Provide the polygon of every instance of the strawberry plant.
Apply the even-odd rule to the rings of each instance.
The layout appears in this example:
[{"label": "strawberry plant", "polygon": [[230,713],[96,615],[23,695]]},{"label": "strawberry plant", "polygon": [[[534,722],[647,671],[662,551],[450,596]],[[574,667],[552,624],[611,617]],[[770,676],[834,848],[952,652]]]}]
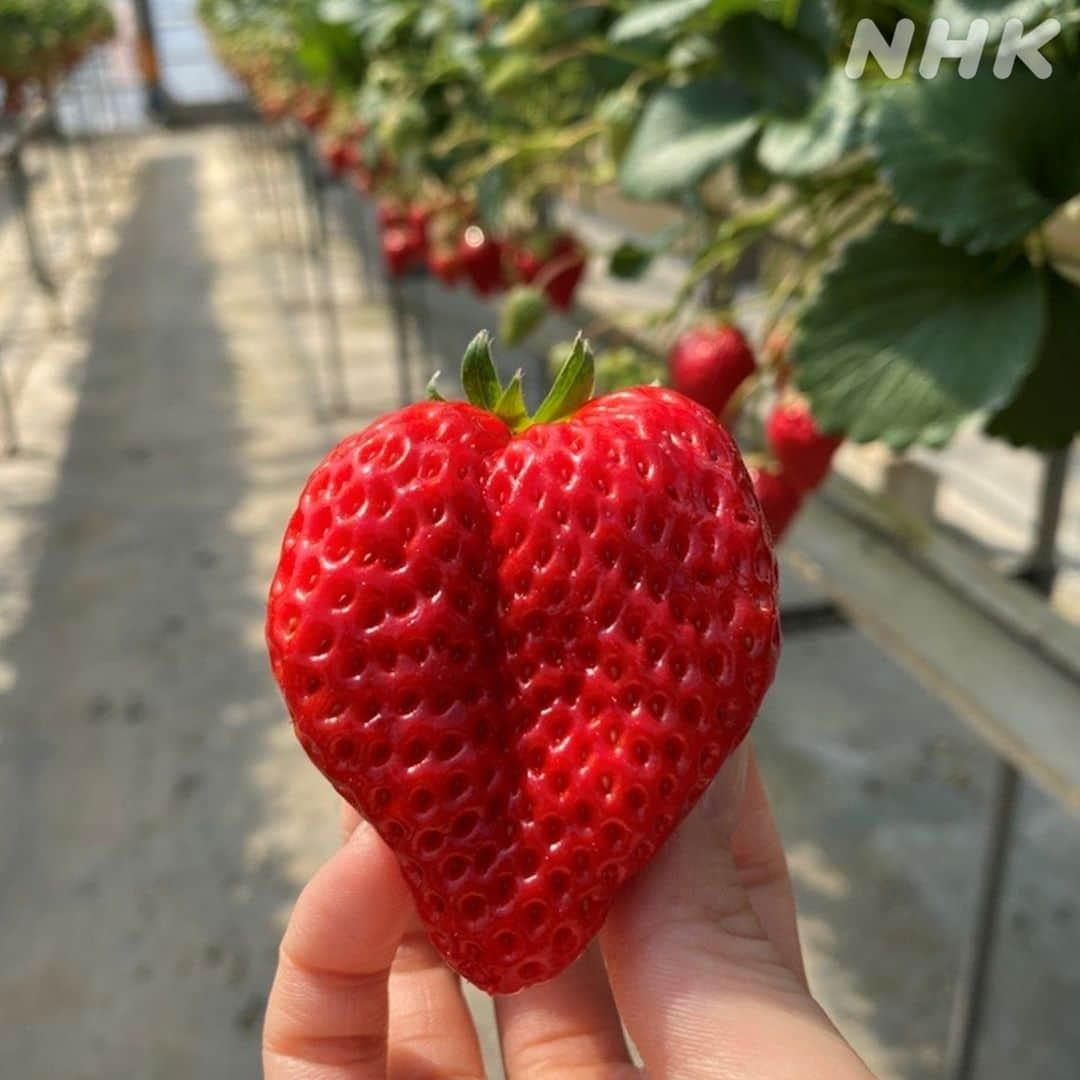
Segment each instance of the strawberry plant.
[{"label": "strawberry plant", "polygon": [[115,28],[111,7],[102,0],[0,0],[0,86],[3,90],[3,110],[10,115],[20,111],[27,92],[47,89],[80,61],[87,52],[113,35]]},{"label": "strawberry plant", "polygon": [[[1025,18],[1063,15],[1063,32],[1042,50],[1054,67],[1049,79],[1037,79],[1020,63],[1004,80],[994,77],[989,56],[974,79],[960,78],[950,60],[932,80],[919,76],[916,63],[932,17],[952,17],[955,36],[977,15],[989,19],[991,50],[1004,30],[1000,5],[937,0],[904,12],[916,23],[911,57],[901,78],[889,81],[871,62],[862,81],[842,71],[857,20],[871,17],[888,36],[900,14],[889,5],[813,0],[719,4],[703,0],[624,0],[576,6],[496,0],[481,5],[413,0],[247,3],[203,1],[224,49],[281,109],[304,87],[333,95],[332,119],[365,130],[354,143],[366,169],[382,169],[382,186],[407,202],[427,196],[444,208],[446,248],[457,246],[465,276],[485,295],[537,279],[550,230],[548,210],[554,193],[616,183],[631,197],[669,202],[683,219],[648,245],[628,241],[612,253],[612,272],[639,275],[657,252],[676,246],[691,258],[686,282],[662,315],[673,317],[707,277],[723,301],[724,277],[753,249],[761,255],[760,287],[772,300],[767,323],[795,327],[784,367],[822,428],[860,442],[880,439],[898,451],[915,442],[941,446],[970,415],[984,416],[989,431],[1020,445],[1048,448],[1068,443],[1080,425],[1075,366],[1060,354],[1077,309],[1076,252],[1062,242],[1064,207],[1080,190],[1080,146],[1069,135],[1080,71],[1077,25],[1063,0],[1020,5]],[[568,305],[584,261],[543,285],[549,305]],[[783,373],[764,363],[754,377],[771,385]],[[479,252],[463,236],[471,226],[484,234]]]}]

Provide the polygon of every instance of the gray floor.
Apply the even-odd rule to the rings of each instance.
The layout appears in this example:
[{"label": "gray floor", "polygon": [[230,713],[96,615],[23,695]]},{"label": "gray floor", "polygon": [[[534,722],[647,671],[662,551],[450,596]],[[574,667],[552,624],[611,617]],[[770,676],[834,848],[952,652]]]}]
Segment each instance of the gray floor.
[{"label": "gray floor", "polygon": [[[299,887],[335,843],[334,797],[296,748],[266,668],[261,629],[264,593],[291,503],[308,469],[339,435],[394,404],[392,342],[385,305],[362,299],[348,250],[335,249],[355,417],[330,423],[319,418],[326,385],[317,319],[295,250],[295,221],[279,222],[235,134],[210,133],[149,139],[112,233],[97,236],[98,259],[71,284],[72,331],[39,347],[19,384],[25,452],[0,471],[0,1076],[240,1077],[257,1075],[258,1028],[282,922]],[[971,902],[989,763],[955,719],[855,631],[839,628],[788,638],[778,679],[755,732],[791,858],[813,984],[835,1020],[884,1078],[938,1076],[951,982]],[[1065,1080],[1080,1073],[1080,911],[1080,830],[1036,792],[1026,791],[979,1076]],[[466,301],[438,305],[440,364],[459,351],[485,313]],[[0,292],[19,270],[0,232]]]}]

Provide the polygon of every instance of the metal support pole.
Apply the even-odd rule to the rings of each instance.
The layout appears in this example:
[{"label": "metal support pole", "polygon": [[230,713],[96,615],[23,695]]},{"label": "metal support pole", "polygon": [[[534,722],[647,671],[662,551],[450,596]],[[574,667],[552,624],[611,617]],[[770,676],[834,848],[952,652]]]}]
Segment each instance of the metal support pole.
[{"label": "metal support pole", "polygon": [[317,303],[323,319],[329,389],[328,404],[330,413],[346,414],[349,407],[339,320],[335,294],[324,199],[325,189],[307,139],[298,139],[295,144],[302,185],[301,195],[307,195],[306,202],[312,223],[310,252],[316,276]]},{"label": "metal support pole", "polygon": [[8,173],[13,202],[21,220],[28,258],[33,278],[54,304],[59,305],[58,289],[47,264],[41,245],[33,215],[31,203],[30,182],[22,160],[20,148],[16,145],[8,156]]},{"label": "metal support pole", "polygon": [[973,1074],[978,1038],[982,1021],[1001,896],[1015,819],[1015,810],[1020,788],[1020,777],[1014,766],[1002,758],[996,759],[989,820],[973,928],[965,947],[959,979],[954,995],[946,1060],[946,1076],[951,1080],[968,1080]]},{"label": "metal support pole", "polygon": [[[960,974],[954,995],[946,1060],[946,1076],[951,1080],[968,1080],[973,1074],[995,941],[1000,905],[1021,785],[1021,777],[1013,764],[1000,757],[996,759],[989,820],[974,921],[965,947]],[[1067,479],[1070,449],[1066,447],[1045,455],[1039,514],[1031,551],[1017,578],[1045,596],[1050,596],[1057,572],[1057,540]]]},{"label": "metal support pole", "polygon": [[1045,454],[1040,499],[1039,518],[1032,547],[1017,577],[1045,595],[1049,595],[1052,591],[1058,570],[1056,540],[1060,524],[1069,467],[1071,445]]},{"label": "metal support pole", "polygon": [[161,82],[157,47],[156,30],[152,12],[152,0],[134,0],[134,7],[138,36],[138,57],[140,71],[146,92],[148,111],[155,117],[164,117],[167,112],[167,98]]},{"label": "metal support pole", "polygon": [[412,402],[410,349],[407,336],[408,332],[407,317],[400,282],[396,279],[391,279],[388,286],[395,336],[395,354],[398,378],[400,405],[405,406]]}]

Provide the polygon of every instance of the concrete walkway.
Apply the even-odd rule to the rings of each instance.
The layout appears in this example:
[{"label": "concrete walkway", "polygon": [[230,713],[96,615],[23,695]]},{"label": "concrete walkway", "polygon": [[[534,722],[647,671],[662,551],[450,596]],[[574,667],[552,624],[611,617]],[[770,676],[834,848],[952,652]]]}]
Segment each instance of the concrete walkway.
[{"label": "concrete walkway", "polygon": [[[80,285],[75,334],[50,345],[26,380],[19,405],[26,451],[0,471],[0,1076],[238,1078],[258,1075],[258,1029],[283,921],[302,883],[333,848],[337,834],[336,800],[296,746],[267,668],[262,639],[263,602],[282,529],[307,471],[338,437],[395,404],[392,343],[385,306],[358,295],[359,273],[343,245],[335,249],[354,415],[346,423],[322,420],[325,385],[318,325],[295,252],[295,220],[277,221],[235,133],[211,132],[146,139],[128,207],[96,272]],[[787,640],[780,676],[755,731],[797,882],[812,982],[829,1011],[883,1078],[938,1076],[952,976],[971,901],[989,761],[948,714],[852,629],[834,629]],[[1079,1069],[1080,829],[1031,791],[1025,797],[980,1078],[1067,1080]],[[464,301],[439,322],[439,347],[457,356],[484,313]],[[17,268],[2,264],[0,284]]]}]

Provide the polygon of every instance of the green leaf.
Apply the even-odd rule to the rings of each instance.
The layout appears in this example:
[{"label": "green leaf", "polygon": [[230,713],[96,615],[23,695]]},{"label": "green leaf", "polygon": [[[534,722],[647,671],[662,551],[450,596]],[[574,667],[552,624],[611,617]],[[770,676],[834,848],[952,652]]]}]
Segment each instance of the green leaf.
[{"label": "green leaf", "polygon": [[796,119],[778,117],[767,122],[758,149],[758,158],[764,166],[777,175],[792,177],[807,175],[833,166],[850,147],[859,115],[860,101],[858,85],[846,76],[842,68],[833,69],[806,114]]},{"label": "green leaf", "polygon": [[482,223],[490,228],[498,229],[501,220],[502,210],[507,194],[507,178],[505,169],[499,165],[486,171],[477,182],[477,209]]},{"label": "green leaf", "polygon": [[473,339],[464,354],[461,373],[461,384],[470,403],[493,412],[501,394],[501,384],[491,356],[489,336],[486,331],[481,331]]},{"label": "green leaf", "polygon": [[533,416],[532,423],[549,423],[563,419],[571,415],[591,398],[594,388],[595,371],[592,350],[582,335],[578,334],[570,354],[557,376],[551,389]]},{"label": "green leaf", "polygon": [[626,280],[635,280],[641,277],[647,270],[651,263],[655,252],[631,240],[625,240],[612,252],[609,262],[609,273],[614,277]]},{"label": "green leaf", "polygon": [[1080,289],[1055,274],[1049,273],[1047,286],[1048,324],[1035,367],[1027,376],[1013,400],[989,420],[986,431],[991,435],[1003,438],[1015,445],[1042,450],[1058,449],[1067,446],[1080,432],[1080,327]]},{"label": "green leaf", "polygon": [[800,36],[816,45],[821,54],[826,57],[830,55],[835,43],[838,29],[839,17],[833,0],[802,0],[799,6],[795,29]]},{"label": "green leaf", "polygon": [[629,195],[642,198],[659,198],[685,193],[726,160],[735,156],[757,131],[760,121],[754,101],[734,82],[717,78],[659,90],[648,102],[620,169],[620,184]]},{"label": "green leaf", "polygon": [[996,257],[972,255],[943,245],[933,236],[903,224],[886,222],[848,244],[802,312],[790,353],[798,386],[808,395],[815,417],[826,430],[845,433],[860,442],[880,439],[898,450],[914,442],[943,445],[966,414],[997,407],[1008,401],[1034,363],[1044,323],[1042,279],[1022,257],[1003,267]]},{"label": "green leaf", "polygon": [[493,409],[496,416],[503,420],[512,431],[520,431],[529,425],[529,419],[527,409],[523,394],[523,375],[519,369],[515,374],[506,388],[500,396]]},{"label": "green leaf", "polygon": [[531,286],[517,286],[509,292],[503,306],[500,323],[500,338],[508,345],[515,345],[523,341],[540,325],[548,311],[547,301],[542,291]]},{"label": "green leaf", "polygon": [[764,110],[791,116],[801,115],[810,105],[826,75],[826,60],[813,44],[795,31],[757,13],[740,15],[725,22],[720,33],[720,48],[727,66],[738,84],[746,89]]},{"label": "green leaf", "polygon": [[610,28],[609,37],[613,42],[621,43],[643,37],[659,35],[677,30],[688,19],[709,7],[713,0],[654,0],[654,2],[638,5],[619,17]]},{"label": "green leaf", "polygon": [[899,201],[912,211],[918,224],[939,234],[945,243],[961,245],[974,252],[1006,247],[1040,225],[1058,206],[1080,191],[1080,139],[1063,136],[1063,118],[1077,115],[1076,103],[1080,87],[1076,79],[1062,71],[1043,81],[1018,65],[1007,79],[997,79],[985,66],[973,80],[960,79],[955,73],[881,88],[878,104],[870,118],[869,139],[884,176]]},{"label": "green leaf", "polygon": [[[995,42],[1000,38],[1005,22],[1010,19],[1019,19],[1025,30],[1031,30],[1056,7],[1063,7],[1057,0],[934,0],[931,18],[948,20],[950,30],[950,38],[962,39],[974,18],[985,18],[989,24],[988,42]],[[990,59],[988,54],[983,61]]]}]

